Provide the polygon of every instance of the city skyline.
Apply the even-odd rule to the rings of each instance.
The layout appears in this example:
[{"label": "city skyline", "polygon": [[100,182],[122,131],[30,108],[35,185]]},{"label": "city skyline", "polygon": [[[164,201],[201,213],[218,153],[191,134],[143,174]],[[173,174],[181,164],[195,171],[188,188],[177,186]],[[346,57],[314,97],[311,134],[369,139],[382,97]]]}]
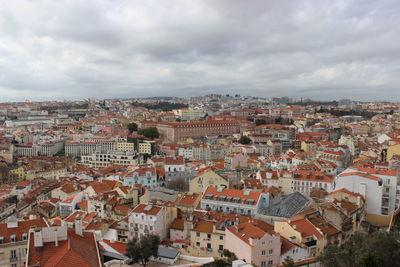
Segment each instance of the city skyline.
[{"label": "city skyline", "polygon": [[400,101],[398,67],[400,60],[397,42],[400,5],[395,1],[320,1],[311,3],[307,1],[253,1],[251,5],[244,1],[173,1],[168,3],[160,1],[43,1],[39,2],[23,1],[0,1],[3,7],[0,13],[0,89],[1,101],[75,100],[95,97],[99,99],[149,97],[164,95],[187,97],[213,93],[250,95],[260,97],[280,97],[284,96],[329,100],[341,98],[364,101]]}]

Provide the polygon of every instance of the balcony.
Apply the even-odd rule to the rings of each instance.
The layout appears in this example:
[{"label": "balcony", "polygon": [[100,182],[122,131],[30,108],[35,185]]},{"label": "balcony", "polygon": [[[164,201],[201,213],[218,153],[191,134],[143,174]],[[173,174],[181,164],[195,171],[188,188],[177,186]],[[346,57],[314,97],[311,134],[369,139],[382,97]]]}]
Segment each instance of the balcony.
[{"label": "balcony", "polygon": [[382,199],[389,199],[389,194],[385,193],[382,195]]},{"label": "balcony", "polygon": [[211,252],[212,252],[212,248],[206,248],[206,251]]},{"label": "balcony", "polygon": [[10,262],[14,262],[18,261],[18,257],[10,257]]}]

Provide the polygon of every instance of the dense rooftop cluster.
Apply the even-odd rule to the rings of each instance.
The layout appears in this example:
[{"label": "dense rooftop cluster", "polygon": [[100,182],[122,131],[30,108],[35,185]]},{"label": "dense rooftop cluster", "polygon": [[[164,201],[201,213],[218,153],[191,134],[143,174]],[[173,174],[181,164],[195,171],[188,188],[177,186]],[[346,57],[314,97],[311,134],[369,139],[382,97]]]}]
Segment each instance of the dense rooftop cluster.
[{"label": "dense rooftop cluster", "polygon": [[203,97],[106,100],[90,100],[70,102],[36,102],[0,103],[0,266],[100,266],[126,260],[125,250],[130,240],[156,234],[161,240],[159,255],[150,260],[169,265],[189,262],[180,255],[191,255],[195,266],[226,257],[226,249],[235,254],[238,260],[258,266],[278,266],[290,260],[299,263],[315,263],[329,244],[343,244],[356,233],[368,233],[381,229],[391,231],[399,226],[400,185],[400,103],[364,103],[345,101],[328,103],[285,101],[238,96],[208,95]]}]

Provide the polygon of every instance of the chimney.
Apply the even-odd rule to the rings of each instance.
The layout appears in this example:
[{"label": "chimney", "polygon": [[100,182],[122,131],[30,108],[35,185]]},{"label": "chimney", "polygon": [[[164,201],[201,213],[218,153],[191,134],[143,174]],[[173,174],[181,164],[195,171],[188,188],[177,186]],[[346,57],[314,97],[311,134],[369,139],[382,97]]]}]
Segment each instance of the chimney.
[{"label": "chimney", "polygon": [[54,232],[54,238],[55,246],[58,247],[58,237],[57,228],[55,228],[53,234]]},{"label": "chimney", "polygon": [[33,230],[34,236],[34,247],[41,247],[43,246],[43,242],[42,233],[41,229],[35,229]]},{"label": "chimney", "polygon": [[76,218],[75,221],[75,233],[80,236],[83,236],[83,229],[82,222],[81,218]]},{"label": "chimney", "polygon": [[249,243],[250,245],[254,245],[254,241],[253,238],[250,237],[249,239]]}]

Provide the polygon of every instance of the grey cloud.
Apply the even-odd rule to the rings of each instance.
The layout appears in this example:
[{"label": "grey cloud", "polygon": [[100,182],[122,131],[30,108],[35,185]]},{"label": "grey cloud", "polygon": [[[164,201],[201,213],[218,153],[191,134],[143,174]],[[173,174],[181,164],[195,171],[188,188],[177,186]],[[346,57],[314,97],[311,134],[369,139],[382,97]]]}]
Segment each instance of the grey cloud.
[{"label": "grey cloud", "polygon": [[178,1],[97,1],[93,0],[59,1],[0,1],[0,100],[20,100],[29,96],[33,99],[76,99],[88,97],[126,97],[166,95],[189,96],[215,92],[262,96],[288,96],[332,99],[345,97],[363,100],[383,99],[400,101],[399,54],[399,24],[400,2],[388,0],[376,1],[369,0],[311,1],[305,0],[247,1],[243,0],[219,1]]}]

